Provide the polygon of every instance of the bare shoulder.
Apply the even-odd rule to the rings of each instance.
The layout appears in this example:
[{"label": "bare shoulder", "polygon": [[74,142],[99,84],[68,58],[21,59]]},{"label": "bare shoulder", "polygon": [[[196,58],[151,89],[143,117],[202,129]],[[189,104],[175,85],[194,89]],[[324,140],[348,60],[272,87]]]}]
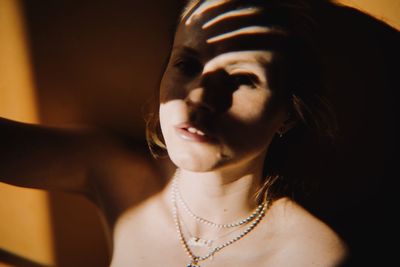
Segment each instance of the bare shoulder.
[{"label": "bare shoulder", "polygon": [[278,226],[278,231],[284,240],[285,245],[279,256],[286,260],[284,266],[310,266],[331,267],[340,266],[345,259],[347,254],[347,249],[345,244],[338,235],[326,224],[299,205],[293,201],[287,198],[283,198],[274,202],[271,208],[276,218],[276,222]]}]

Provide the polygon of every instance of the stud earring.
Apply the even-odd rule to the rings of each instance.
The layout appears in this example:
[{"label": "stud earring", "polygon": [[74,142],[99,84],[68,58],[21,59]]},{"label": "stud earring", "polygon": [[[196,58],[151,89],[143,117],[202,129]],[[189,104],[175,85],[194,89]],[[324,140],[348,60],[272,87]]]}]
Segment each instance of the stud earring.
[{"label": "stud earring", "polygon": [[285,126],[281,126],[278,130],[277,133],[280,138],[282,138],[286,130]]}]

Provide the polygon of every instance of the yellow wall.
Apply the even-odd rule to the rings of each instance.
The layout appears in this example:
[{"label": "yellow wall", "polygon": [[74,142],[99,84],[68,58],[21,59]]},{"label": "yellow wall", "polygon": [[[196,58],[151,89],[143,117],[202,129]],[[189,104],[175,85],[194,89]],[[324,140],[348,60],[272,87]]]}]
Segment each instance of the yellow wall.
[{"label": "yellow wall", "polygon": [[384,21],[394,27],[400,29],[400,0],[337,0],[336,2],[356,8],[369,14],[375,16],[375,17]]},{"label": "yellow wall", "polygon": [[[49,265],[53,263],[53,254],[48,197],[47,193],[37,190],[19,188],[0,183],[0,248],[29,259]],[[37,122],[33,81],[31,72],[28,52],[21,13],[20,2],[16,0],[0,0],[0,46],[0,116],[26,122]]]}]

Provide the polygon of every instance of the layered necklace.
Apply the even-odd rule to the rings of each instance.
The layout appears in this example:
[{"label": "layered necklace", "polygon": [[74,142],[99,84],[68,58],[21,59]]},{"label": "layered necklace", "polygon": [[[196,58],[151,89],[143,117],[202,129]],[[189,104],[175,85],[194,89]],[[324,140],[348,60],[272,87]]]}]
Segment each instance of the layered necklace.
[{"label": "layered necklace", "polygon": [[[190,263],[187,264],[186,267],[200,267],[199,262],[206,260],[214,256],[217,252],[241,239],[256,227],[264,216],[266,211],[269,207],[271,201],[265,201],[261,204],[246,218],[241,219],[231,223],[223,224],[219,224],[203,218],[193,213],[181,196],[178,185],[178,180],[180,172],[178,169],[172,183],[172,193],[171,197],[172,205],[172,213],[179,239],[186,253],[190,259]],[[179,215],[178,202],[180,203],[186,213],[197,222],[220,229],[233,228],[248,225],[244,230],[232,238],[225,242],[216,246],[212,247],[213,240],[208,240],[197,237],[195,237],[191,234],[189,239],[185,238],[182,228],[182,224]],[[207,254],[203,256],[195,255],[190,246],[206,246],[210,248]]]}]

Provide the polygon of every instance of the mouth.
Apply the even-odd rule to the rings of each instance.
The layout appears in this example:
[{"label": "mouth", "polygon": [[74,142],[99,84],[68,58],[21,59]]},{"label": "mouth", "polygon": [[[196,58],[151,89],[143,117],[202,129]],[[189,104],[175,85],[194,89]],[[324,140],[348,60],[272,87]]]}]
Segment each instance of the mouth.
[{"label": "mouth", "polygon": [[216,142],[216,138],[207,130],[205,128],[198,125],[195,125],[191,123],[185,123],[175,126],[175,129],[178,135],[183,139],[187,141],[198,142],[207,142],[209,143]]}]

